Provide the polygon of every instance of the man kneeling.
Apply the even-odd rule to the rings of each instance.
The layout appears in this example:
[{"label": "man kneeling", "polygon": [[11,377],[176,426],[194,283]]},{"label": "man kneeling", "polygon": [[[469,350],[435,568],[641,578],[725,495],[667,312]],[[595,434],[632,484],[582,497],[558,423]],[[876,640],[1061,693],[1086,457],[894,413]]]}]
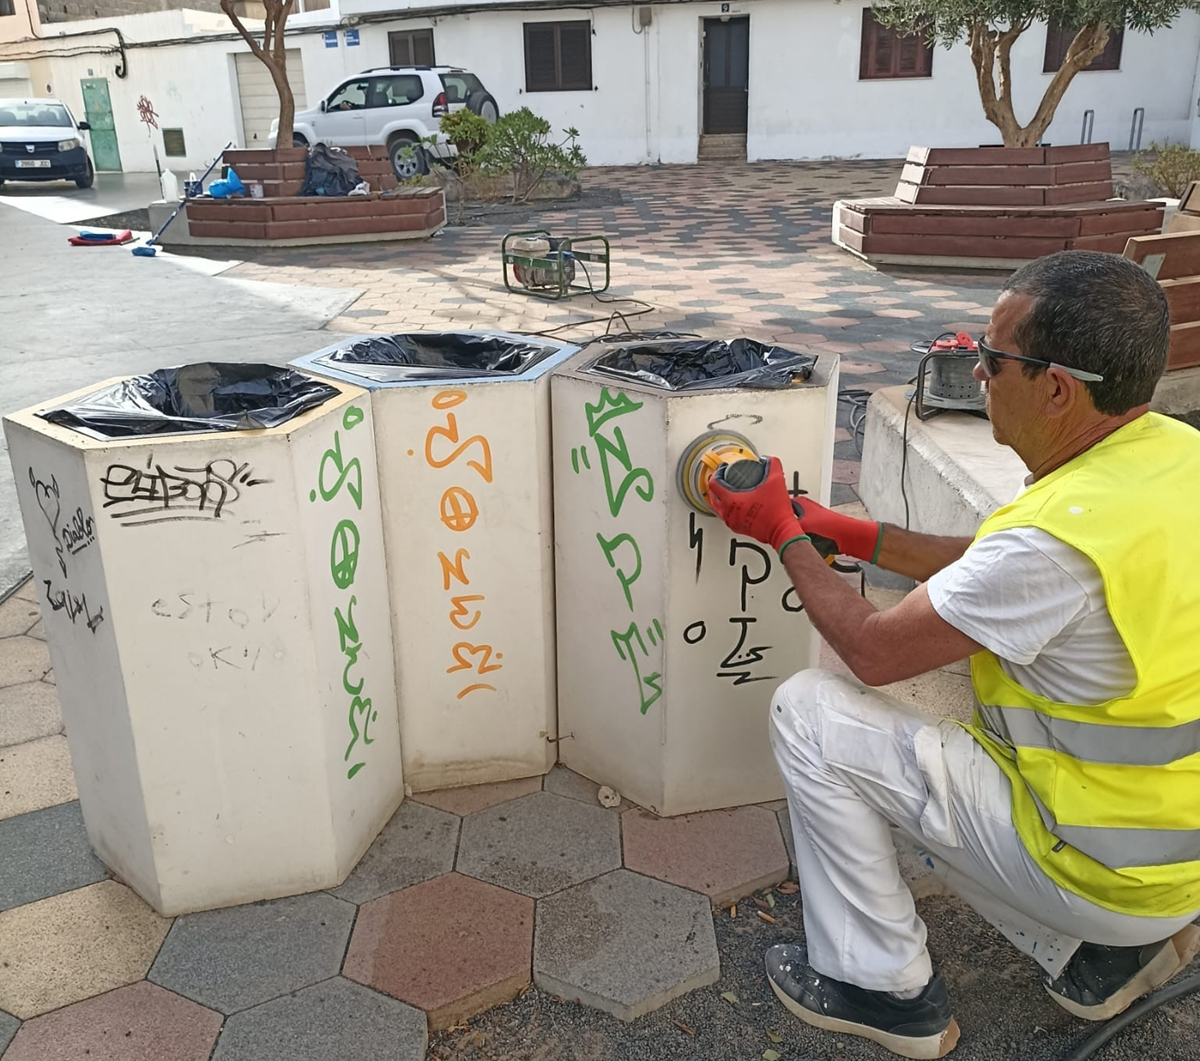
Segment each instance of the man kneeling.
[{"label": "man kneeling", "polygon": [[[1107,1020],[1187,966],[1200,944],[1200,802],[1200,569],[1194,539],[1200,520],[1200,433],[1147,410],[1167,358],[1169,319],[1164,292],[1140,267],[1115,255],[1068,251],[1033,262],[1011,276],[993,310],[974,374],[985,383],[994,438],[1017,451],[1030,472],[1019,497],[987,518],[974,540],[931,536],[846,517],[803,499],[797,515],[777,459],[762,486],[740,493],[712,484],[712,506],[732,530],[776,547],[813,624],[863,684],[818,670],[803,671],[779,687],[771,706],[771,740],[787,790],[803,904],[806,946],[776,945],[765,956],[772,987],[788,1009],[813,1026],[867,1037],[908,1058],[936,1058],[951,1052],[959,1037],[945,985],[930,965],[925,928],[897,868],[890,823],[925,847],[952,889],[1040,965],[1050,997],[1078,1017]],[[870,689],[969,658],[977,708],[973,725],[936,721]],[[921,581],[898,605],[880,613],[831,571],[811,544],[810,534],[832,539],[840,551]]]}]

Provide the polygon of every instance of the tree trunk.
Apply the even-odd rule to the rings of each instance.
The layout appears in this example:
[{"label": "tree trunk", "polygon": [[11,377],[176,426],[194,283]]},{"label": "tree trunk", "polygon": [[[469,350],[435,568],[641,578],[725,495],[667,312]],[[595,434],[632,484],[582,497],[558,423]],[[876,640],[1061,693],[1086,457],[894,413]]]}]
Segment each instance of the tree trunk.
[{"label": "tree trunk", "polygon": [[280,102],[279,121],[276,148],[292,147],[295,111],[295,104],[293,91],[288,80],[285,55],[267,64]]},{"label": "tree trunk", "polygon": [[982,106],[986,118],[999,129],[1005,147],[1035,147],[1053,120],[1057,108],[1074,76],[1103,51],[1109,36],[1109,26],[1101,22],[1089,24],[1078,31],[1067,51],[1061,67],[1054,75],[1029,123],[1022,126],[1014,114],[1010,59],[1012,46],[1030,23],[1015,23],[1007,30],[996,30],[983,23],[972,26],[968,35],[972,61],[976,71]]},{"label": "tree trunk", "polygon": [[284,31],[287,19],[293,9],[295,0],[264,0],[265,12],[263,34],[261,42],[246,28],[234,9],[235,0],[220,0],[220,7],[249,46],[251,52],[268,69],[280,102],[279,120],[276,147],[291,147],[293,135],[295,110],[294,95],[288,80]]}]

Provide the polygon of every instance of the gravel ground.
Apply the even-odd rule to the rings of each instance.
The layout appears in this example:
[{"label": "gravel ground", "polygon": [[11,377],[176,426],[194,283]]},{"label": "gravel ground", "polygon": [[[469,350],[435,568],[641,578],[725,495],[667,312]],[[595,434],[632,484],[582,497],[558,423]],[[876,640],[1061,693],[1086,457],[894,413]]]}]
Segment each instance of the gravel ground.
[{"label": "gravel ground", "polygon": [[[482,1014],[466,1026],[432,1037],[428,1061],[759,1061],[771,1049],[784,1061],[883,1061],[895,1056],[872,1044],[810,1029],[781,1007],[765,981],[761,956],[769,944],[803,938],[799,896],[776,895],[775,925],[760,920],[752,903],[740,903],[736,921],[723,911],[715,916],[722,974],[718,984],[694,992],[631,1024],[531,989],[515,1001]],[[938,896],[917,904],[928,926],[931,951],[950,987],[963,1037],[953,1056],[958,1061],[1057,1061],[1095,1027],[1069,1016],[1048,999],[1039,985],[1037,968],[953,896]],[[1197,1057],[1196,1035],[1200,1028],[1200,997],[1165,1006],[1116,1038],[1097,1055],[1099,1061],[1190,1061]],[[735,1004],[722,997],[726,991],[738,997]]]}]

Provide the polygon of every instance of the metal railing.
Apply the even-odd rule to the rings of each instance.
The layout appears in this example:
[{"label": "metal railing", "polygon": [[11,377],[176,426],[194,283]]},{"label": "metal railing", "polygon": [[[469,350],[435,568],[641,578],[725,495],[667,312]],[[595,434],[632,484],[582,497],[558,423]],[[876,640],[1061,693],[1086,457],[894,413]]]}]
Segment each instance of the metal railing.
[{"label": "metal railing", "polygon": [[1141,149],[1141,144],[1145,113],[1145,107],[1139,107],[1134,109],[1132,118],[1129,145],[1129,151],[1137,151]]},{"label": "metal railing", "polygon": [[1090,144],[1092,140],[1095,113],[1093,109],[1088,109],[1084,111],[1080,137],[1080,144]]}]

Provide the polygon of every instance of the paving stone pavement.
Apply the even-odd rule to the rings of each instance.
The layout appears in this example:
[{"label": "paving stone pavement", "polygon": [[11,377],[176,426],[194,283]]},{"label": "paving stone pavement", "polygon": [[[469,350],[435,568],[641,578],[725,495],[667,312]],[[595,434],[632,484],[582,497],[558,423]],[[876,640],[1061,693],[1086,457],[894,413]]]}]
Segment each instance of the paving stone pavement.
[{"label": "paving stone pavement", "polygon": [[227,1020],[213,1055],[213,1061],[381,1061],[421,1061],[426,1055],[427,1033],[424,1013],[341,978],[336,977],[238,1014]]},{"label": "paving stone pavement", "polygon": [[534,982],[544,991],[583,1003],[630,1021],[689,991],[717,982],[721,970],[709,902],[694,892],[642,876],[627,869],[619,869],[570,888],[540,902],[533,958]]},{"label": "paving stone pavement", "polygon": [[325,894],[317,893],[177,917],[149,973],[150,981],[227,1015],[243,1010],[338,975],[355,915],[354,905]]},{"label": "paving stone pavement", "polygon": [[[799,897],[774,888],[771,925],[745,900],[736,918],[711,904],[754,895],[795,868],[786,809],[780,802],[664,823],[625,802],[613,810],[598,806],[596,784],[559,766],[542,778],[416,796],[403,805],[346,883],[326,892],[164,920],[108,874],[87,846],[34,585],[28,582],[0,606],[0,1054],[3,1061],[204,1061],[375,1061],[496,1061],[641,1061],[758,1059],[783,1034],[782,1059],[831,1056],[879,1061],[881,1050],[809,1031],[778,1008],[761,976],[761,950],[780,939],[803,939]],[[604,230],[614,236],[614,297],[644,298],[656,307],[630,326],[752,336],[842,359],[842,386],[867,392],[908,379],[917,361],[908,344],[946,329],[981,330],[1001,276],[873,269],[828,245],[829,207],[834,198],[890,192],[901,165],[897,161],[597,170],[584,175],[597,200],[545,211],[535,220],[557,232]],[[252,279],[361,288],[365,293],[333,326],[343,331],[465,327],[539,331],[592,316],[608,320],[614,306],[587,298],[553,305],[502,291],[496,258],[501,233],[528,220],[486,217],[410,248],[329,247],[263,252],[234,273]],[[1010,1057],[1050,1061],[1087,1030],[1043,998],[1033,969],[954,898],[935,895],[919,851],[901,852],[901,863],[930,923],[931,946],[947,974],[967,1037],[955,1055],[968,1061]],[[1173,1004],[1108,1049],[1113,1057],[1192,1058],[1200,1008],[1195,999]],[[856,503],[858,448],[843,400],[835,449],[835,503]],[[961,695],[963,674],[906,690],[912,700]],[[574,339],[605,330],[602,323],[564,334]],[[734,840],[730,822],[752,823]]]},{"label": "paving stone pavement", "polygon": [[71,1005],[24,1023],[5,1057],[6,1061],[39,1061],[51,1057],[85,1057],[90,1061],[207,1061],[222,1025],[221,1015],[144,981]]},{"label": "paving stone pavement", "polygon": [[512,998],[529,984],[534,925],[534,900],[458,873],[449,873],[362,906],[345,961],[345,976],[426,1011],[431,1029],[447,1028],[478,1012]]},{"label": "paving stone pavement", "polygon": [[0,911],[6,910],[101,881],[107,877],[106,867],[95,855],[86,836],[79,803],[74,801],[0,821],[0,851],[22,852],[23,858],[0,858]]}]

